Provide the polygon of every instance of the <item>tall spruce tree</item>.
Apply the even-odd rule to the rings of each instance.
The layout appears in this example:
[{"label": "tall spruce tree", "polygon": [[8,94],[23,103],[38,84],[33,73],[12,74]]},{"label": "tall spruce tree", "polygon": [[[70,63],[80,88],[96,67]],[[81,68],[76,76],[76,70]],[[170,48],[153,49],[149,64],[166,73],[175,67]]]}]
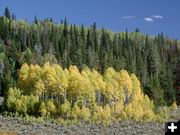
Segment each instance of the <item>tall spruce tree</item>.
[{"label": "tall spruce tree", "polygon": [[8,7],[6,7],[4,12],[4,16],[8,18],[9,19],[11,19],[11,15],[10,11]]}]

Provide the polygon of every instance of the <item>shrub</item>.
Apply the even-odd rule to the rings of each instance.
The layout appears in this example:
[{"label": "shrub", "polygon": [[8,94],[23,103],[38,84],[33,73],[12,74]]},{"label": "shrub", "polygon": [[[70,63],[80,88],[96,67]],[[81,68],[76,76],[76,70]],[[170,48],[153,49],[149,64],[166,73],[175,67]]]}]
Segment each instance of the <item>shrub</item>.
[{"label": "shrub", "polygon": [[24,96],[23,96],[19,99],[17,99],[15,104],[16,110],[19,114],[21,114],[25,115],[27,112],[27,105],[26,101],[27,103],[27,98]]},{"label": "shrub", "polygon": [[66,101],[65,103],[60,106],[59,110],[60,114],[64,117],[62,118],[69,118],[71,110],[71,106],[69,102],[70,101]]},{"label": "shrub", "polygon": [[71,118],[74,119],[78,119],[78,117],[80,113],[81,110],[80,109],[78,105],[76,104],[78,103],[75,103],[71,111]]},{"label": "shrub", "polygon": [[169,108],[165,106],[161,107],[159,107],[156,109],[156,113],[155,120],[160,121],[158,122],[163,122],[167,120],[170,116],[170,108]]},{"label": "shrub", "polygon": [[170,107],[171,110],[177,110],[178,107],[177,106],[176,102],[173,102],[173,103]]},{"label": "shrub", "polygon": [[110,124],[111,120],[111,110],[109,106],[107,104],[104,108],[104,109],[100,106],[95,106],[93,113],[92,119],[95,123],[100,124],[106,125]]},{"label": "shrub", "polygon": [[103,110],[104,111],[100,113],[102,113],[101,116],[101,120],[103,124],[108,125],[111,123],[111,110],[109,106],[107,105],[106,105]]},{"label": "shrub", "polygon": [[39,115],[43,117],[44,116],[46,116],[47,112],[46,108],[45,103],[41,101],[39,105],[38,111]]},{"label": "shrub", "polygon": [[80,120],[87,121],[88,121],[90,117],[90,113],[89,109],[83,106],[81,110],[80,111],[79,116]]},{"label": "shrub", "polygon": [[114,117],[118,119],[120,116],[123,110],[124,106],[122,102],[116,102],[114,106],[113,113]]},{"label": "shrub", "polygon": [[55,105],[54,104],[52,100],[48,100],[46,103],[46,105],[47,113],[52,115],[56,113],[57,110]]},{"label": "shrub", "polygon": [[16,105],[15,104],[17,99],[21,97],[21,91],[19,89],[15,88],[9,88],[8,93],[7,91],[7,96],[5,98],[5,105],[9,111],[14,112],[16,111]]},{"label": "shrub", "polygon": [[27,112],[29,115],[33,115],[37,114],[39,106],[39,97],[38,96],[30,95],[31,96],[27,96]]}]

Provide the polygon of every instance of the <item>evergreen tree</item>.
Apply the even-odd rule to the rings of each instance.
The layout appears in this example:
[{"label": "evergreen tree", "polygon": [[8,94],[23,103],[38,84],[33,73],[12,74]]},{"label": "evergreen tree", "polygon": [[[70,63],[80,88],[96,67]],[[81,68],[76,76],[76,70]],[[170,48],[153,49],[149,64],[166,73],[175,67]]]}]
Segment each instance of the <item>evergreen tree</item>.
[{"label": "evergreen tree", "polygon": [[8,18],[9,19],[11,19],[11,15],[10,11],[8,7],[6,7],[4,12],[4,16]]},{"label": "evergreen tree", "polygon": [[36,15],[34,18],[34,23],[37,24],[38,24],[38,21]]},{"label": "evergreen tree", "polygon": [[12,20],[16,20],[16,16],[13,12],[12,15]]}]

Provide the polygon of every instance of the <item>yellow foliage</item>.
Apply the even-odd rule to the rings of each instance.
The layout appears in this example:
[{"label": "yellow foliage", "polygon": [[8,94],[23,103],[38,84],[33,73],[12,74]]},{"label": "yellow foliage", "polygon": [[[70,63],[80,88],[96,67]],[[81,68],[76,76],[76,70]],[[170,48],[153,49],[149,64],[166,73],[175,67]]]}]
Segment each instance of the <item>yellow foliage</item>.
[{"label": "yellow foliage", "polygon": [[114,96],[114,89],[113,85],[109,82],[106,83],[106,88],[103,92],[107,99],[112,100]]},{"label": "yellow foliage", "polygon": [[131,79],[127,71],[125,70],[121,70],[120,73],[120,82],[122,85],[124,89],[124,90],[128,92],[128,97],[132,92],[132,88],[133,88]]},{"label": "yellow foliage", "polygon": [[131,74],[131,77],[133,88],[136,89],[140,88],[140,83],[138,79],[135,74]]},{"label": "yellow foliage", "polygon": [[59,110],[61,115],[65,116],[63,117],[68,117],[70,114],[71,109],[71,105],[70,105],[69,101],[66,101],[65,103],[60,106],[60,110]]},{"label": "yellow foliage", "polygon": [[38,111],[40,114],[40,116],[46,116],[47,111],[46,108],[45,103],[43,102],[41,102],[39,107]]},{"label": "yellow foliage", "polygon": [[[19,72],[19,77],[21,89],[23,90],[22,94],[34,95],[38,95],[46,104],[41,104],[38,110],[42,117],[48,113],[52,114],[57,113],[56,106],[58,106],[58,111],[60,115],[64,118],[68,118],[79,119],[87,121],[91,118],[93,121],[106,124],[110,122],[114,117],[120,119],[126,119],[131,118],[136,120],[140,120],[145,119],[151,120],[155,119],[154,106],[153,102],[146,96],[142,93],[140,82],[134,73],[130,75],[126,70],[121,70],[120,72],[116,72],[113,68],[109,68],[106,70],[104,75],[102,75],[95,70],[92,70],[86,67],[86,68],[79,71],[76,66],[70,66],[69,69],[64,69],[60,66],[56,64],[51,64],[47,62],[41,67],[37,65],[31,65],[23,64]],[[13,110],[18,109],[18,111],[22,111],[21,108],[24,108],[26,110],[21,98],[17,98],[10,89],[9,94],[11,98],[8,99],[7,105]],[[15,107],[14,101],[15,103],[17,99],[17,104]],[[55,106],[54,102],[55,103],[59,104]],[[63,100],[66,102],[62,104]],[[176,108],[175,104],[172,105]],[[49,99],[51,96],[51,102]],[[107,105],[104,107],[102,106]]]},{"label": "yellow foliage", "polygon": [[17,112],[25,114],[27,111],[27,110],[26,106],[25,101],[21,100],[22,99],[17,99],[15,105],[16,110]]},{"label": "yellow foliage", "polygon": [[110,121],[111,119],[111,109],[107,104],[104,108],[103,112],[103,116],[101,117],[103,117],[105,121]]},{"label": "yellow foliage", "polygon": [[120,102],[116,102],[114,106],[114,112],[116,117],[120,117],[120,115],[122,112],[124,108],[124,105],[122,101],[118,101]]},{"label": "yellow foliage", "polygon": [[19,71],[19,77],[21,83],[22,81],[22,85],[27,78],[28,78],[29,72],[29,68],[28,64],[25,63],[25,65],[24,63]]},{"label": "yellow foliage", "polygon": [[112,78],[113,80],[116,75],[116,71],[112,68],[107,68],[105,72],[105,79],[108,81],[112,81]]},{"label": "yellow foliage", "polygon": [[105,109],[100,108],[99,118],[100,122],[104,125],[106,125],[110,124],[111,120],[111,110],[109,106],[107,105],[103,108]]},{"label": "yellow foliage", "polygon": [[46,87],[50,92],[54,92],[55,88],[54,89],[56,82],[56,78],[55,80],[56,72],[54,68],[55,67],[51,67],[50,63],[45,63],[42,69],[43,82],[45,83]]},{"label": "yellow foliage", "polygon": [[42,80],[40,80],[42,79],[38,80],[35,84],[36,93],[39,95],[45,90],[45,86]]},{"label": "yellow foliage", "polygon": [[125,107],[124,112],[125,112],[128,117],[128,118],[132,118],[133,116],[133,107],[135,106],[132,106],[132,103],[130,103],[126,106]]},{"label": "yellow foliage", "polygon": [[95,69],[94,71],[93,69],[92,74],[90,74],[90,78],[91,82],[94,87],[95,90],[98,91],[104,90],[106,86],[106,84],[103,80],[102,74],[101,76]]},{"label": "yellow foliage", "polygon": [[48,100],[46,103],[47,110],[52,114],[56,113],[57,109],[56,111],[56,107],[53,102],[54,101]]},{"label": "yellow foliage", "polygon": [[7,93],[7,96],[5,98],[5,104],[9,110],[14,111],[16,110],[15,106],[16,108],[16,100],[20,98],[21,98],[21,91],[20,90],[16,88],[12,88],[10,87]]},{"label": "yellow foliage", "polygon": [[177,106],[176,102],[172,102],[174,103],[169,107],[173,110],[177,110],[178,107]]},{"label": "yellow foliage", "polygon": [[83,106],[81,110],[80,109],[79,118],[84,121],[88,121],[90,117],[90,113],[89,109]]},{"label": "yellow foliage", "polygon": [[80,74],[78,68],[75,66],[70,66],[69,69],[70,75],[73,76],[80,76]]},{"label": "yellow foliage", "polygon": [[73,107],[71,112],[71,116],[73,119],[77,119],[78,118],[80,113],[80,109],[77,104],[76,102]]},{"label": "yellow foliage", "polygon": [[71,66],[69,70],[70,70],[69,86],[67,90],[67,93],[70,100],[76,100],[74,101],[81,100],[85,100],[90,102],[95,100],[95,96],[93,86],[90,81],[86,72],[84,71],[81,72],[83,73],[79,73],[79,72],[76,67],[77,66]]},{"label": "yellow foliage", "polygon": [[111,110],[109,106],[107,105],[103,108],[100,106],[95,106],[94,111],[93,109],[93,113],[92,120],[96,122],[96,123],[100,123],[104,125],[106,125],[110,124],[112,116],[111,118]]}]

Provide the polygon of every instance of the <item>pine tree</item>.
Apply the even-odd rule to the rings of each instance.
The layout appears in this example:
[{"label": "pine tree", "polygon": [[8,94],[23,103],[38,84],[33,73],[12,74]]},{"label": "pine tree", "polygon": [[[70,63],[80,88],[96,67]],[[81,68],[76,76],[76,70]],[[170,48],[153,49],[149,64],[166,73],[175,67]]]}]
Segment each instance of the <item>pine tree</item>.
[{"label": "pine tree", "polygon": [[34,18],[34,23],[37,24],[38,24],[38,20],[36,16]]},{"label": "pine tree", "polygon": [[16,20],[16,16],[13,12],[12,15],[12,20]]},{"label": "pine tree", "polygon": [[4,12],[4,16],[8,18],[9,19],[11,19],[11,16],[10,11],[8,7],[6,7]]}]

